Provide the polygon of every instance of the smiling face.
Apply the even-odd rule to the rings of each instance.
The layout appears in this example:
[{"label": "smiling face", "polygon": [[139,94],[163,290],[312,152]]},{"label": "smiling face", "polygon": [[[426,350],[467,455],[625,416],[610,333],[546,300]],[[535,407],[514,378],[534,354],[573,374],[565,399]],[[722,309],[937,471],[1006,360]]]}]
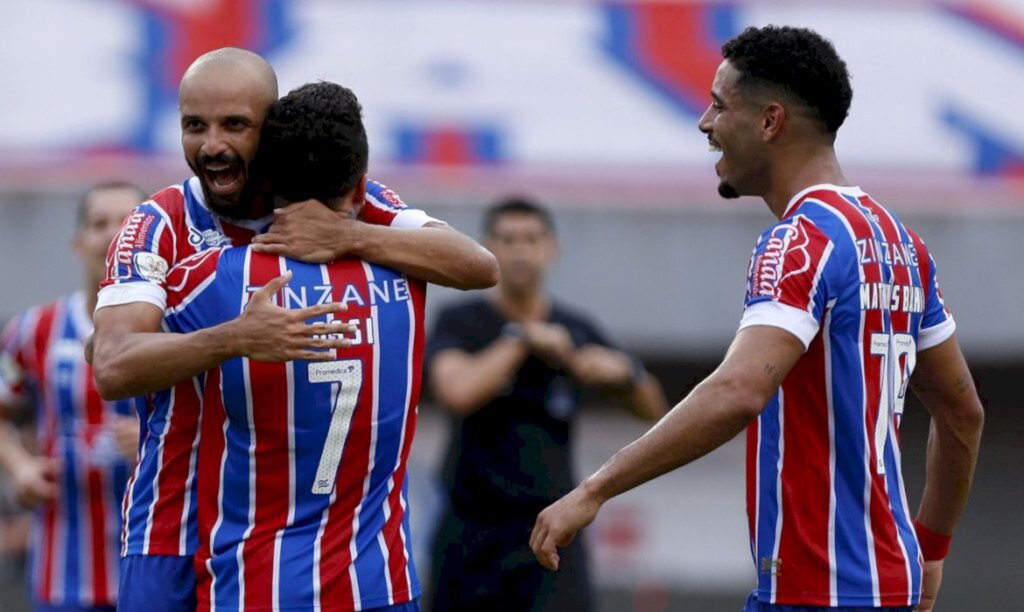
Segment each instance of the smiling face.
[{"label": "smiling face", "polygon": [[240,205],[243,189],[249,177],[249,165],[255,154],[259,141],[260,128],[268,109],[276,97],[276,90],[270,90],[263,75],[256,71],[224,63],[216,63],[188,73],[182,81],[179,96],[182,144],[187,163],[200,180],[207,203],[212,210],[236,218],[248,216]]},{"label": "smiling face", "polygon": [[743,195],[760,195],[765,188],[769,165],[762,130],[762,106],[742,94],[738,84],[740,73],[726,60],[720,64],[712,85],[712,102],[699,120],[698,128],[707,135],[711,150],[721,152],[722,156],[714,166],[720,181],[718,188],[719,194],[725,198],[736,198]]}]

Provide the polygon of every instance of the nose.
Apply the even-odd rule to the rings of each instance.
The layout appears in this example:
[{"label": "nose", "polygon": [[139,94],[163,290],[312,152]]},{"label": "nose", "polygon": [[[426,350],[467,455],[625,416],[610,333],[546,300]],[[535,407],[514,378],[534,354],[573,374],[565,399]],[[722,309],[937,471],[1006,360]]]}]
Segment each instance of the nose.
[{"label": "nose", "polygon": [[215,157],[229,150],[228,144],[225,135],[224,131],[215,126],[211,126],[205,133],[201,149],[201,153],[211,157]]},{"label": "nose", "polygon": [[705,134],[710,134],[712,130],[712,120],[711,116],[712,112],[712,107],[709,105],[698,121],[698,129]]}]

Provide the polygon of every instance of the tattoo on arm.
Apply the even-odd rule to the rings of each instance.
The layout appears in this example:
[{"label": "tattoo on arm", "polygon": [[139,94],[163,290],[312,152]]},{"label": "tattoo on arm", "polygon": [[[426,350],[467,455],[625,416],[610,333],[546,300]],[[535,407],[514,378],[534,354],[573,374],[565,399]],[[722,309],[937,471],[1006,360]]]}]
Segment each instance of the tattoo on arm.
[{"label": "tattoo on arm", "polygon": [[771,378],[773,384],[777,386],[782,383],[782,378],[778,370],[774,365],[770,363],[766,363],[763,368],[763,373],[767,375]]},{"label": "tattoo on arm", "polygon": [[972,382],[966,377],[962,376],[958,377],[954,384],[955,391],[958,395],[963,393],[972,387]]}]

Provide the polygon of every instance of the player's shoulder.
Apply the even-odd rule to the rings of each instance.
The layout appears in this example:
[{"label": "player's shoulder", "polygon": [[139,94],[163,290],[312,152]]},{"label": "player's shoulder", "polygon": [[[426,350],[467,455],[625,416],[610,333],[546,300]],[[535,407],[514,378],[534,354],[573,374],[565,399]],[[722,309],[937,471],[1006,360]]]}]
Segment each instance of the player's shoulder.
[{"label": "player's shoulder", "polygon": [[168,186],[152,194],[145,201],[140,204],[140,209],[150,209],[158,211],[172,217],[183,215],[185,211],[186,204],[185,191],[187,185],[183,183]]},{"label": "player's shoulder", "polygon": [[483,297],[472,297],[447,303],[440,307],[439,313],[439,317],[460,320],[476,320],[494,311],[493,307],[487,299]]},{"label": "player's shoulder", "polygon": [[366,202],[376,207],[394,211],[399,211],[409,208],[396,192],[382,183],[368,178],[366,190]]}]

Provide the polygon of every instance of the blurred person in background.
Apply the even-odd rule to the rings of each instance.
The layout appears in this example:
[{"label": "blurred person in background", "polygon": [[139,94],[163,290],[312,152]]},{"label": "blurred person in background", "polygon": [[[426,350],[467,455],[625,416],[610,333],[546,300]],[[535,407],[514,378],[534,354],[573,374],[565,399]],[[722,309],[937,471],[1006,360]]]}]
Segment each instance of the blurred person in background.
[{"label": "blurred person in background", "polygon": [[[113,610],[117,600],[120,511],[125,485],[138,448],[139,426],[129,401],[102,401],[94,383],[91,366],[84,361],[83,346],[92,331],[91,315],[104,274],[107,250],[121,222],[146,196],[139,188],[125,182],[100,183],[84,194],[79,205],[74,250],[84,265],[83,288],[54,302],[31,309],[10,321],[0,338],[0,464],[7,473],[18,503],[35,510],[30,541],[30,592],[36,611]],[[29,449],[10,421],[24,405],[33,409],[37,442]]]},{"label": "blurred person in background", "polygon": [[[312,349],[343,347],[340,335],[323,336],[283,309],[263,309],[260,317],[239,318],[191,333],[159,333],[166,303],[166,272],[185,258],[206,249],[253,244],[253,250],[318,263],[349,256],[390,267],[417,279],[463,289],[491,286],[497,281],[497,266],[492,255],[474,241],[445,224],[405,205],[393,191],[371,180],[367,184],[365,201],[355,220],[312,200],[272,211],[259,183],[250,182],[250,165],[256,153],[264,116],[278,98],[276,74],[262,57],[240,48],[221,48],[197,58],[183,75],[179,89],[182,147],[195,177],[160,191],[133,212],[110,247],[108,272],[98,299],[93,354],[97,385],[105,398],[150,394],[139,401],[165,408],[146,413],[139,466],[127,487],[121,598],[126,609],[187,610],[195,605],[195,573],[191,562],[197,546],[193,468],[200,443],[197,408],[177,405],[169,387],[238,356],[261,361],[326,360],[329,355]],[[342,309],[338,303],[317,307],[330,312]]]},{"label": "blurred person in background", "polygon": [[642,418],[653,421],[663,416],[668,406],[660,384],[635,357],[612,347],[588,316],[552,298],[545,287],[546,276],[557,255],[558,245],[551,213],[531,200],[511,199],[497,203],[484,214],[485,245],[497,256],[502,278],[493,293],[443,309],[428,344],[428,377],[435,398],[453,417],[453,435],[444,471],[450,505],[441,523],[434,548],[433,610],[437,612],[471,610],[591,610],[592,598],[586,553],[579,540],[564,551],[565,571],[554,574],[544,571],[531,557],[527,541],[536,512],[573,488],[571,431],[583,387],[600,388]]},{"label": "blurred person in background", "polygon": [[[606,500],[703,456],[747,429],[747,505],[751,546],[758,583],[744,610],[932,610],[952,535],[966,504],[980,443],[984,413],[937,283],[936,264],[921,239],[843,175],[833,147],[837,132],[847,116],[853,95],[846,66],[830,42],[809,29],[770,26],[748,29],[722,47],[723,58],[711,88],[712,102],[698,123],[713,149],[723,154],[715,166],[724,198],[760,196],[779,221],[763,232],[751,257],[741,326],[721,365],[648,433],[619,452],[575,490],[539,514],[530,542],[539,562],[552,570],[561,567],[559,548],[570,546],[578,531],[592,521]],[[909,510],[901,473],[898,431],[907,387],[913,389],[931,415],[925,486],[916,516]]]}]

